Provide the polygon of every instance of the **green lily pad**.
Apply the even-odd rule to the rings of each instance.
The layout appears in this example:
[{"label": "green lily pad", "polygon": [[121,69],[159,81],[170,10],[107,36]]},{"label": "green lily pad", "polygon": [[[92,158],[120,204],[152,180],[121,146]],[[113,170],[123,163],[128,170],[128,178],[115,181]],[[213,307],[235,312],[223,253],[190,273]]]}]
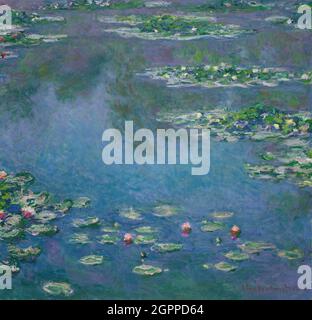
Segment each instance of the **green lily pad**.
[{"label": "green lily pad", "polygon": [[232,212],[214,212],[212,216],[217,219],[226,219],[230,218],[234,216],[234,213]]},{"label": "green lily pad", "polygon": [[79,197],[79,198],[73,201],[72,207],[75,208],[84,208],[88,207],[91,203],[91,200],[87,197]]},{"label": "green lily pad", "polygon": [[43,290],[47,293],[54,296],[60,296],[58,295],[64,296],[68,296],[72,295],[74,291],[73,290],[70,284],[63,282],[48,282],[43,285]]},{"label": "green lily pad", "polygon": [[34,216],[35,220],[39,221],[41,223],[47,223],[56,219],[57,218],[57,214],[51,211],[45,210],[38,213]]},{"label": "green lily pad", "polygon": [[8,247],[8,251],[11,257],[21,260],[26,260],[33,259],[41,254],[41,249],[38,247],[33,247],[21,248],[12,245]]},{"label": "green lily pad", "polygon": [[183,245],[182,244],[174,243],[157,243],[153,245],[151,249],[154,251],[161,253],[172,252],[181,250],[183,247]]},{"label": "green lily pad", "polygon": [[142,220],[142,215],[137,211],[132,208],[128,208],[120,210],[120,216],[124,218],[126,218],[132,220]]},{"label": "green lily pad", "polygon": [[102,264],[104,259],[103,256],[95,255],[90,255],[83,257],[78,261],[81,263],[85,265],[98,265]]},{"label": "green lily pad", "polygon": [[270,243],[260,242],[253,242],[249,241],[245,243],[237,246],[243,251],[249,254],[252,254],[259,253],[264,250],[272,250],[276,249],[276,246]]},{"label": "green lily pad", "polygon": [[152,244],[156,242],[157,240],[157,238],[152,235],[146,234],[148,235],[139,235],[135,238],[134,243],[138,245],[143,245]]},{"label": "green lily pad", "polygon": [[247,260],[249,259],[249,255],[245,253],[238,251],[231,251],[225,254],[226,259],[227,258],[234,261],[242,261]]},{"label": "green lily pad", "polygon": [[25,231],[34,236],[43,235],[50,236],[55,234],[58,232],[58,228],[59,227],[50,225],[44,224],[34,224],[25,230]]},{"label": "green lily pad", "polygon": [[119,223],[115,222],[117,223],[112,223],[114,224],[110,225],[103,226],[102,231],[106,233],[116,233],[120,231],[120,227]]},{"label": "green lily pad", "polygon": [[289,250],[281,250],[278,252],[278,256],[282,258],[285,258],[290,260],[301,259],[304,257],[304,254],[302,250],[295,248],[297,249]]},{"label": "green lily pad", "polygon": [[84,228],[85,227],[90,227],[99,226],[100,224],[100,219],[96,217],[88,217],[84,219],[77,219],[73,220],[73,223],[72,223],[74,227]]},{"label": "green lily pad", "polygon": [[63,213],[67,213],[73,206],[73,201],[69,199],[67,199],[63,201],[62,202],[55,205],[55,209],[58,211],[62,212]]},{"label": "green lily pad", "polygon": [[121,239],[117,236],[108,234],[104,234],[97,238],[99,239],[98,242],[102,244],[115,244]]},{"label": "green lily pad", "polygon": [[22,237],[24,233],[23,230],[18,228],[10,229],[4,227],[0,227],[0,239],[7,240],[18,238]]},{"label": "green lily pad", "polygon": [[71,238],[69,240],[70,243],[75,244],[80,244],[82,245],[87,244],[92,242],[89,239],[88,235],[83,233],[77,233],[73,234]]},{"label": "green lily pad", "polygon": [[210,221],[204,220],[206,221],[202,221],[201,231],[206,232],[212,232],[224,229],[225,225],[223,223],[214,221]]},{"label": "green lily pad", "polygon": [[163,271],[162,270],[161,268],[149,265],[141,264],[143,265],[137,266],[133,269],[134,274],[135,273],[141,275],[148,276],[152,276],[158,274],[159,274]]},{"label": "green lily pad", "polygon": [[157,232],[158,230],[157,229],[150,226],[141,226],[143,227],[139,227],[135,229],[136,232],[142,234],[158,233]]},{"label": "green lily pad", "polygon": [[171,205],[165,204],[157,206],[154,208],[154,212],[153,214],[158,217],[170,217],[178,214],[179,210],[180,209],[176,207]]},{"label": "green lily pad", "polygon": [[7,178],[7,182],[14,183],[15,183],[22,187],[28,185],[32,185],[30,184],[34,183],[35,179],[30,173],[26,172],[22,172],[17,174],[16,175],[11,177],[11,176]]},{"label": "green lily pad", "polygon": [[262,159],[267,161],[271,161],[276,159],[276,157],[273,153],[269,152],[267,152],[261,155],[261,157]]},{"label": "green lily pad", "polygon": [[8,228],[13,227],[19,227],[23,225],[23,220],[22,216],[18,215],[10,215],[6,218],[5,222],[5,226],[10,227]]},{"label": "green lily pad", "polygon": [[232,272],[236,270],[237,268],[237,267],[226,262],[220,262],[214,265],[214,267],[218,270],[225,272]]}]

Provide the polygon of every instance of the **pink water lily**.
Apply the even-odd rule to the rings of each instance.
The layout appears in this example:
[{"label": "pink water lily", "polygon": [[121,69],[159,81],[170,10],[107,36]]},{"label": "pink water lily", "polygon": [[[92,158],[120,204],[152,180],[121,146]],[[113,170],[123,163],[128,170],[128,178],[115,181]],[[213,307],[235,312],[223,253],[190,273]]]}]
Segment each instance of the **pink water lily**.
[{"label": "pink water lily", "polygon": [[35,210],[33,208],[29,207],[26,207],[22,209],[22,214],[25,219],[28,219],[34,216],[35,214]]},{"label": "pink water lily", "polygon": [[6,216],[5,212],[4,211],[0,211],[0,220],[4,220]]},{"label": "pink water lily", "polygon": [[7,177],[7,173],[4,171],[0,171],[0,180],[2,180],[6,178]]},{"label": "pink water lily", "polygon": [[241,229],[236,225],[234,225],[231,229],[231,235],[233,240],[237,239],[239,236],[241,232]]},{"label": "pink water lily", "polygon": [[130,233],[126,233],[124,236],[124,242],[127,244],[131,244],[133,242],[133,238],[131,234]]},{"label": "pink water lily", "polygon": [[192,229],[191,224],[188,222],[186,222],[182,224],[181,228],[183,233],[190,233]]}]

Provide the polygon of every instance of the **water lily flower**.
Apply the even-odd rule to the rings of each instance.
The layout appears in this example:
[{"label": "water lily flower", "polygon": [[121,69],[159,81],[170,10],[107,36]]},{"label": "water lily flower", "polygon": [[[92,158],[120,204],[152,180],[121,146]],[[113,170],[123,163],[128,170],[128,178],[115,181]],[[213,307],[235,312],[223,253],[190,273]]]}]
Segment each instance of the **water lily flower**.
[{"label": "water lily flower", "polygon": [[273,124],[274,129],[279,130],[280,128],[279,124],[275,124],[277,123]]},{"label": "water lily flower", "polygon": [[236,225],[234,225],[231,229],[231,233],[232,239],[236,239],[240,234],[241,232],[240,228]]},{"label": "water lily flower", "polygon": [[133,242],[133,238],[131,234],[130,233],[126,233],[124,236],[124,242],[127,244],[131,244]]},{"label": "water lily flower", "polygon": [[0,211],[0,220],[4,220],[6,216],[5,212],[4,211]]},{"label": "water lily flower", "polygon": [[156,29],[153,30],[155,31],[153,32],[158,33],[158,30]]},{"label": "water lily flower", "polygon": [[288,119],[284,122],[288,125],[291,126],[295,126],[296,123],[295,123],[293,119]]},{"label": "water lily flower", "polygon": [[188,222],[186,222],[182,224],[181,228],[183,233],[190,233],[192,229],[191,226],[192,225]]},{"label": "water lily flower", "polygon": [[7,173],[4,171],[0,171],[0,180],[2,180],[6,178],[7,177]]},{"label": "water lily flower", "polygon": [[0,37],[0,42],[5,42],[5,38],[1,36]]},{"label": "water lily flower", "polygon": [[302,80],[309,80],[309,75],[307,74],[303,74],[301,77]]},{"label": "water lily flower", "polygon": [[232,80],[235,81],[238,79],[237,76],[233,75],[235,76],[232,76]]},{"label": "water lily flower", "polygon": [[22,214],[25,219],[28,219],[34,216],[35,214],[35,210],[33,208],[29,207],[26,207],[22,208]]},{"label": "water lily flower", "polygon": [[198,31],[197,30],[197,28],[196,27],[192,27],[191,31],[194,32]]}]

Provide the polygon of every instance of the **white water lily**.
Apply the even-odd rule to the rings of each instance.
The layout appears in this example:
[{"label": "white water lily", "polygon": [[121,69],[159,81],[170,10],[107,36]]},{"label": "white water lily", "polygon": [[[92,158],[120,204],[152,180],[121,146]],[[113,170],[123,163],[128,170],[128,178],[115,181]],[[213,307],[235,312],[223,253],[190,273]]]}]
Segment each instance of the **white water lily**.
[{"label": "white water lily", "polygon": [[301,77],[302,80],[309,80],[309,75],[307,74],[303,74]]}]

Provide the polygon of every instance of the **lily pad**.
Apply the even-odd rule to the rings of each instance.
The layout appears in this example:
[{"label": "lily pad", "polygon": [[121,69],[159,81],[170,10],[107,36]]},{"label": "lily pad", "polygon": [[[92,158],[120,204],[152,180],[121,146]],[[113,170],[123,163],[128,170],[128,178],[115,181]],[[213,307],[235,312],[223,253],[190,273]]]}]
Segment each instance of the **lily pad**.
[{"label": "lily pad", "polygon": [[38,247],[33,247],[21,248],[12,245],[8,247],[8,251],[11,257],[21,260],[26,260],[33,259],[41,254],[41,249]]},{"label": "lily pad", "polygon": [[138,245],[143,245],[152,244],[156,242],[157,240],[157,238],[152,235],[146,234],[148,235],[139,235],[135,238],[134,243]]},{"label": "lily pad", "polygon": [[23,186],[27,186],[33,184],[35,180],[34,176],[28,172],[21,172],[12,177],[11,176],[7,178],[7,182],[15,183],[22,187]]},{"label": "lily pad", "polygon": [[171,205],[165,204],[157,206],[154,208],[154,212],[153,214],[158,217],[170,217],[178,214],[179,210],[179,208]]},{"label": "lily pad", "polygon": [[157,229],[150,226],[141,226],[143,227],[139,227],[135,229],[136,232],[142,234],[146,234],[157,233],[158,231]]},{"label": "lily pad", "polygon": [[18,227],[22,226],[23,222],[23,220],[22,216],[16,214],[14,215],[10,215],[6,218],[5,222],[5,226],[10,227]]},{"label": "lily pad", "polygon": [[302,250],[296,248],[292,250],[281,250],[278,252],[278,256],[282,258],[285,258],[289,260],[302,259],[304,256],[304,254]]},{"label": "lily pad", "polygon": [[73,201],[69,199],[67,199],[65,200],[60,203],[56,205],[55,204],[55,208],[58,212],[59,211],[63,213],[66,213],[71,209],[73,205]]},{"label": "lily pad", "polygon": [[220,262],[214,265],[214,267],[218,270],[225,272],[232,272],[236,270],[237,268],[237,267],[226,262]]},{"label": "lily pad", "polygon": [[4,227],[0,227],[0,239],[7,240],[18,238],[22,237],[24,233],[22,229],[16,228],[12,229],[8,229]]},{"label": "lily pad", "polygon": [[121,239],[117,236],[108,234],[104,234],[97,238],[99,239],[98,242],[102,244],[115,244]]},{"label": "lily pad", "polygon": [[56,234],[58,232],[58,228],[59,227],[46,224],[34,224],[25,230],[28,232],[28,233],[34,236],[44,235],[49,236]]},{"label": "lily pad", "polygon": [[44,224],[54,220],[57,218],[57,214],[51,211],[45,210],[38,213],[34,216],[35,220],[37,220],[41,223],[45,223]]},{"label": "lily pad", "polygon": [[91,200],[87,197],[79,197],[78,199],[74,200],[72,205],[74,209],[75,208],[85,208],[89,206],[90,206],[91,202]]},{"label": "lily pad", "polygon": [[73,223],[72,223],[74,227],[84,228],[85,227],[90,227],[99,226],[100,224],[100,219],[96,217],[88,217],[84,219],[77,219],[73,220]]},{"label": "lily pad", "polygon": [[245,243],[237,246],[243,251],[249,254],[255,254],[265,250],[272,250],[276,249],[276,246],[274,244],[262,242],[253,242],[249,241]]},{"label": "lily pad", "polygon": [[69,241],[70,243],[75,244],[80,244],[82,245],[87,244],[92,242],[89,239],[88,235],[83,233],[76,233],[74,234],[73,234]]},{"label": "lily pad", "polygon": [[58,295],[64,296],[68,296],[72,295],[74,291],[73,290],[70,284],[63,282],[48,282],[43,285],[43,290],[49,294],[55,296],[60,296]]},{"label": "lily pad", "polygon": [[210,221],[204,220],[206,221],[202,221],[201,231],[206,232],[212,232],[224,229],[225,225],[223,223],[214,221]]},{"label": "lily pad", "polygon": [[132,208],[128,208],[120,210],[120,216],[124,218],[126,218],[132,220],[142,220],[142,215],[137,211]]},{"label": "lily pad", "polygon": [[141,275],[148,276],[152,276],[158,274],[159,274],[163,271],[162,270],[161,268],[150,265],[147,265],[143,264],[139,266],[136,266],[133,270],[134,273]]},{"label": "lily pad", "polygon": [[120,227],[119,223],[115,222],[117,223],[113,223],[112,225],[107,225],[103,226],[102,231],[106,233],[116,233],[120,231]]},{"label": "lily pad", "polygon": [[180,251],[183,247],[183,245],[182,244],[174,243],[157,243],[153,245],[151,249],[154,251],[161,253],[172,252],[176,251]]},{"label": "lily pad", "polygon": [[242,261],[247,260],[249,259],[249,255],[245,253],[238,251],[231,251],[225,254],[226,259],[227,258],[234,261]]},{"label": "lily pad", "polygon": [[103,256],[95,255],[90,255],[83,257],[78,261],[81,263],[85,265],[98,265],[102,264],[104,259]]},{"label": "lily pad", "polygon": [[225,211],[226,212],[217,212],[213,213],[213,215],[212,216],[217,219],[226,219],[230,218],[234,216],[234,213],[233,212],[229,212]]}]

